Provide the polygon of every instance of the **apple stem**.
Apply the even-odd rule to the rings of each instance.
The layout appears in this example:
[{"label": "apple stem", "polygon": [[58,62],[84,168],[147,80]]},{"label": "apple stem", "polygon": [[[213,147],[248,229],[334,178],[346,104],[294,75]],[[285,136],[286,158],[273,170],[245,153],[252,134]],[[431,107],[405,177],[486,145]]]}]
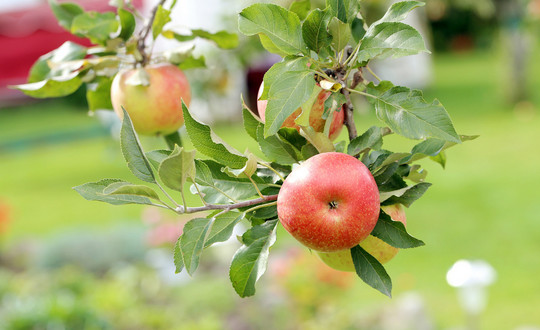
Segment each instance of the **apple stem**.
[{"label": "apple stem", "polygon": [[277,194],[273,195],[265,196],[255,199],[236,203],[232,204],[209,204],[204,206],[198,207],[186,207],[180,206],[175,209],[176,212],[180,214],[193,213],[214,210],[220,210],[229,211],[233,209],[244,208],[242,207],[247,207],[259,204],[276,201],[278,196]]}]

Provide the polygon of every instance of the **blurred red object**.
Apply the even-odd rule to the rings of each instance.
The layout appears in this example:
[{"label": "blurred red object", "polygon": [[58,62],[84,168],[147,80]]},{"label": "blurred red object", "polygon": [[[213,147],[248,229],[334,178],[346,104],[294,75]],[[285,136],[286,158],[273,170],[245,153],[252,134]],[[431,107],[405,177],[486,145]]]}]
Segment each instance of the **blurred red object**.
[{"label": "blurred red object", "polygon": [[8,204],[7,203],[0,200],[0,235],[6,232],[7,231],[10,219],[10,208]]},{"label": "blurred red object", "polygon": [[[26,83],[29,70],[35,61],[42,55],[54,50],[67,41],[72,41],[85,46],[91,46],[89,40],[76,37],[59,25],[51,9],[45,0],[38,4],[23,9],[0,12],[0,106],[16,102],[26,98],[22,92],[8,88],[9,85]],[[116,8],[109,6],[109,0],[73,0],[60,2],[71,2],[79,4],[86,10],[99,11],[115,11]],[[133,0],[134,7],[141,8],[144,0]]]}]

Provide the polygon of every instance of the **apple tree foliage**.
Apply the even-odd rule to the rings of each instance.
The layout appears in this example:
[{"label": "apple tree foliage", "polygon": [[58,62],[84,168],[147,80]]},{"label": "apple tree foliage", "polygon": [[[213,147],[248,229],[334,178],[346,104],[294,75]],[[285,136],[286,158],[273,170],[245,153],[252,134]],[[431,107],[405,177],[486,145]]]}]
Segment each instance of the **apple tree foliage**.
[{"label": "apple tree foliage", "polygon": [[[121,130],[121,150],[130,170],[142,183],[111,179],[84,184],[73,188],[85,198],[115,204],[144,204],[168,209],[179,214],[197,213],[196,217],[187,222],[174,248],[174,261],[177,273],[184,270],[191,275],[196,271],[204,250],[213,244],[231,239],[234,228],[241,223],[249,227],[239,238],[241,245],[232,258],[229,276],[235,291],[242,297],[254,295],[257,281],[265,272],[271,246],[275,243],[278,223],[276,201],[282,183],[295,165],[318,153],[336,151],[357,157],[369,168],[379,188],[381,205],[401,204],[408,207],[425,193],[431,184],[425,181],[427,173],[416,161],[428,157],[445,167],[445,149],[475,137],[458,135],[446,110],[437,100],[427,102],[421,92],[380,80],[368,65],[373,59],[395,58],[427,52],[423,38],[417,30],[402,22],[410,11],[424,4],[417,1],[395,2],[380,19],[368,25],[360,13],[360,2],[356,0],[326,0],[324,8],[313,8],[309,0],[295,0],[289,8],[267,3],[255,3],[238,13],[238,30],[246,36],[257,36],[265,49],[283,58],[264,74],[264,88],[261,98],[267,100],[265,124],[244,104],[243,123],[246,135],[256,141],[264,157],[260,158],[249,151],[242,153],[218,138],[209,126],[196,120],[184,104],[183,109],[186,130],[195,150],[185,150],[179,141],[169,149],[144,151],[126,111]],[[137,12],[127,4],[119,5],[116,13],[87,12],[73,3],[58,3],[52,0],[50,4],[60,24],[76,35],[89,38],[96,46],[88,48],[69,42],[38,60],[31,70],[28,83],[17,87],[33,97],[58,97],[70,94],[83,84],[87,85],[87,96],[90,109],[110,108],[110,83],[121,65],[143,65],[156,58],[176,64],[183,69],[204,66],[204,58],[196,58],[188,51],[171,51],[164,54],[150,54],[144,42],[161,36],[181,42],[199,38],[211,40],[222,48],[234,48],[238,42],[237,35],[223,31],[215,33],[199,30],[183,33],[166,29],[172,7],[166,8],[161,1],[142,28],[137,30]],[[359,245],[350,249],[356,272],[363,282],[391,297],[392,282],[384,267]],[[382,211],[372,234],[395,247],[405,249],[425,245],[422,241],[409,235],[402,223],[393,220]],[[361,95],[369,100],[381,126],[356,127],[351,94]],[[332,92],[323,115],[327,121],[324,132],[316,132],[309,125],[309,110],[322,89]],[[328,138],[333,111],[344,111],[348,140],[335,143]],[[408,139],[419,140],[409,152],[394,152],[384,148],[384,138],[394,133]],[[282,128],[283,121],[300,107],[304,110],[296,120],[301,130]],[[187,206],[185,200],[186,193],[199,195],[201,206]]]}]

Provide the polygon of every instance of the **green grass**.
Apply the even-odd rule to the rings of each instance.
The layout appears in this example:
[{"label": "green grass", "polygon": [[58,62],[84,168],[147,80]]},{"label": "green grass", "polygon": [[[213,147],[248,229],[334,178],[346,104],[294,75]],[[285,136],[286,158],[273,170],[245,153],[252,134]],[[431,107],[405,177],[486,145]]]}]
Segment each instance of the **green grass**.
[{"label": "green grass", "polygon": [[[426,247],[400,252],[387,268],[394,281],[394,297],[409,291],[419,292],[425,300],[430,316],[434,318],[436,329],[463,325],[465,321],[454,291],[445,283],[445,273],[457,259],[484,259],[494,266],[498,274],[497,282],[489,289],[490,300],[482,319],[483,329],[512,329],[522,325],[540,325],[540,315],[536,312],[540,303],[540,283],[536,278],[540,271],[537,253],[540,248],[540,208],[537,185],[540,181],[538,143],[540,136],[539,97],[533,94],[533,102],[513,109],[505,101],[505,72],[504,59],[499,52],[483,53],[434,56],[435,77],[433,86],[426,91],[426,99],[439,98],[453,117],[455,126],[461,134],[479,134],[480,138],[449,150],[447,167],[444,171],[437,163],[425,162],[429,181],[435,183],[424,197],[407,211],[409,232],[426,242]],[[117,142],[105,136],[54,144],[27,145],[19,150],[0,152],[0,201],[7,202],[12,207],[12,223],[6,239],[11,242],[27,237],[42,237],[67,227],[86,226],[104,227],[121,220],[140,221],[142,206],[112,206],[103,203],[86,202],[70,187],[110,176],[135,181],[123,162]],[[45,135],[69,129],[92,131],[96,129],[96,120],[87,118],[85,111],[76,111],[61,103],[48,103],[25,109],[0,111],[0,143]],[[334,307],[352,312],[377,311],[390,301],[359,281],[347,298]],[[253,151],[255,145],[247,136],[239,133],[240,127],[218,126],[216,130],[220,136],[242,151],[247,143]],[[540,63],[531,63],[531,91],[540,89]],[[412,144],[393,137],[389,140],[388,147],[406,151]],[[368,125],[376,122],[372,115],[361,119]],[[161,142],[149,139],[142,142],[155,147]],[[287,236],[281,231],[280,239]]]}]

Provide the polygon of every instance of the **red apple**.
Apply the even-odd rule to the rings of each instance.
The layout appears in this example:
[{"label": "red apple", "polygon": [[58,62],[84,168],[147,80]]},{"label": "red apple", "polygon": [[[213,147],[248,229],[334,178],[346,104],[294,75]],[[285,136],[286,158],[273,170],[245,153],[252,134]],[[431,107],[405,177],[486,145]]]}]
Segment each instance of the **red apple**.
[{"label": "red apple", "polygon": [[[376,258],[379,262],[383,264],[389,261],[398,253],[398,249],[388,244],[375,236],[369,235],[367,238],[360,242],[360,246],[369,253]],[[325,253],[318,251],[318,255],[323,262],[329,266],[337,270],[354,272],[355,270],[349,248],[341,251]],[[399,204],[393,204],[395,205],[383,206],[380,208],[389,215],[395,221],[399,221],[406,225],[406,216],[403,207]]]},{"label": "red apple", "polygon": [[122,107],[127,111],[137,132],[144,135],[166,135],[174,132],[180,128],[184,122],[181,101],[189,105],[191,97],[189,84],[183,72],[177,67],[168,63],[163,64],[150,65],[143,68],[147,75],[149,84],[140,84],[140,80],[136,76],[139,69],[132,69],[119,72],[113,80],[111,88],[111,99],[113,107],[119,117],[123,118]]},{"label": "red apple", "polygon": [[[314,103],[310,112],[309,121],[310,126],[317,132],[323,132],[325,126],[326,120],[322,118],[325,109],[324,104],[326,100],[332,93],[328,91],[322,90],[319,94],[317,99]],[[334,110],[333,115],[333,120],[329,132],[329,138],[334,141],[339,135],[343,126],[344,118],[344,112],[341,108],[340,112]],[[259,89],[257,100],[257,107],[259,116],[264,123],[265,120],[265,113],[268,101],[259,99],[262,94],[264,87],[264,82]],[[295,119],[302,114],[302,109],[298,108],[294,113],[287,117],[281,127],[288,127],[300,130],[299,126],[295,123]]]},{"label": "red apple", "polygon": [[335,152],[329,152],[316,155],[310,158],[293,170],[286,179],[282,186],[278,195],[277,204],[278,217],[286,230],[301,243],[314,250],[328,252],[349,249],[367,237],[373,229],[378,219],[380,207],[378,188],[372,175],[366,166],[359,160],[346,154]]}]

